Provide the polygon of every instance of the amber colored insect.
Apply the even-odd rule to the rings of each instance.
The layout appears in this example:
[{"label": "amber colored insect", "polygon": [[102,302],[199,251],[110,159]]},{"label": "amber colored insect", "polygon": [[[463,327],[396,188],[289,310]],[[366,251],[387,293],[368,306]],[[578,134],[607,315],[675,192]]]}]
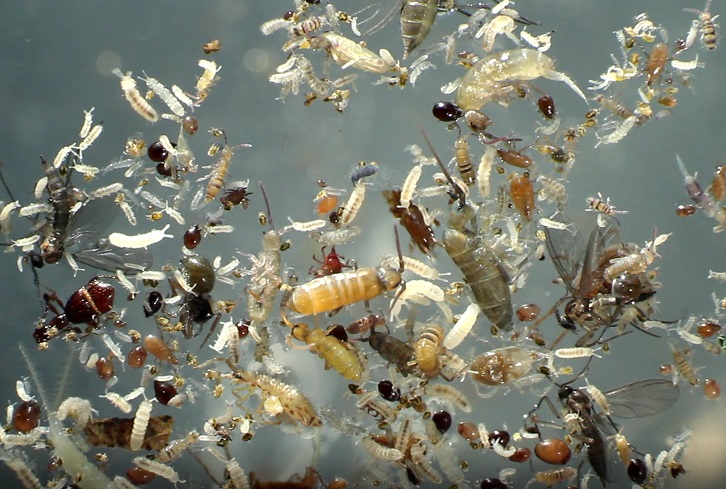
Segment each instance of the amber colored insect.
[{"label": "amber colored insect", "polygon": [[514,174],[509,177],[510,189],[510,196],[512,202],[519,212],[526,220],[530,220],[532,215],[535,210],[535,195],[533,186],[531,180],[526,172],[524,175]]},{"label": "amber colored insect", "polygon": [[456,165],[462,179],[467,186],[472,187],[476,182],[476,173],[469,154],[469,143],[465,137],[459,137],[455,142],[455,155]]},{"label": "amber colored insect", "polygon": [[707,398],[712,400],[720,398],[721,391],[720,387],[718,383],[715,379],[704,379],[704,393]]},{"label": "amber colored insect", "polygon": [[720,332],[722,328],[720,325],[708,320],[703,320],[697,327],[697,334],[703,338],[708,338]]},{"label": "amber colored insect", "polygon": [[712,16],[710,10],[711,0],[707,0],[706,4],[703,11],[689,8],[683,10],[687,11],[697,13],[699,17],[699,26],[701,34],[701,43],[709,50],[714,50],[717,46],[717,42],[716,25],[714,21],[718,16]]},{"label": "amber colored insect", "polygon": [[427,224],[421,211],[416,204],[410,203],[408,208],[402,208],[400,199],[401,190],[396,189],[392,190],[384,190],[382,193],[389,205],[389,210],[395,217],[399,219],[401,224],[407,231],[411,237],[413,243],[424,253],[431,254],[437,242],[435,236],[433,229]]},{"label": "amber colored insect", "polygon": [[505,150],[497,149],[497,152],[502,161],[513,166],[520,168],[529,168],[533,162],[532,158],[521,153],[513,150]]},{"label": "amber colored insect", "polygon": [[225,145],[218,161],[215,165],[210,175],[209,182],[205,191],[205,202],[209,202],[215,199],[224,185],[224,180],[227,173],[232,158],[234,154],[234,150],[230,147]]},{"label": "amber colored insect", "polygon": [[311,346],[313,350],[326,360],[327,365],[328,364],[345,378],[349,380],[356,381],[361,380],[363,373],[363,367],[358,356],[348,345],[334,336],[328,334],[320,328],[311,329],[307,324],[301,323],[293,325],[287,323],[287,325],[292,327],[292,336],[297,339]]},{"label": "amber colored insect", "polygon": [[214,53],[220,50],[221,48],[221,43],[219,39],[215,39],[202,45],[202,48],[205,54],[209,54]]},{"label": "amber colored insect", "polygon": [[698,209],[695,205],[691,204],[686,205],[678,205],[676,208],[676,214],[681,217],[685,217],[690,216],[696,213]]},{"label": "amber colored insect", "polygon": [[556,113],[556,109],[554,101],[552,97],[548,95],[544,95],[537,100],[537,104],[538,108],[544,117],[548,119],[553,119]]},{"label": "amber colored insect", "polygon": [[421,336],[414,345],[414,355],[417,365],[423,372],[426,377],[434,377],[438,375],[441,367],[439,358],[442,351],[442,345],[444,338],[444,333],[441,327],[437,325],[431,325],[425,329]]},{"label": "amber colored insect", "polygon": [[653,47],[646,63],[646,82],[647,86],[650,86],[657,82],[664,70],[669,57],[669,49],[666,43],[656,43]]},{"label": "amber colored insect", "polygon": [[719,201],[723,200],[726,195],[726,166],[718,166],[715,172],[710,186],[708,190],[714,200]]},{"label": "amber colored insect", "polygon": [[338,208],[339,197],[335,195],[322,191],[315,200],[316,204],[316,212],[320,215],[327,214],[334,210]]}]

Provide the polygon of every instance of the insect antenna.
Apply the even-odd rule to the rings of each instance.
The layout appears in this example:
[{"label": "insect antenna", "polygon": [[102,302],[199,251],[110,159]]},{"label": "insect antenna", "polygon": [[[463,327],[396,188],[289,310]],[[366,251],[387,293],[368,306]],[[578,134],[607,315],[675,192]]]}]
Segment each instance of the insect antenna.
[{"label": "insect antenna", "polygon": [[459,202],[459,205],[462,209],[466,204],[466,195],[459,185],[454,182],[434,147],[422,126],[420,124],[419,128],[428,146],[450,185],[452,186],[453,192],[456,196],[456,198]]},{"label": "insect antenna", "polygon": [[267,218],[271,228],[273,229],[275,228],[272,220],[271,211],[270,205],[263,185],[261,181],[259,184],[266,208],[266,212]]}]

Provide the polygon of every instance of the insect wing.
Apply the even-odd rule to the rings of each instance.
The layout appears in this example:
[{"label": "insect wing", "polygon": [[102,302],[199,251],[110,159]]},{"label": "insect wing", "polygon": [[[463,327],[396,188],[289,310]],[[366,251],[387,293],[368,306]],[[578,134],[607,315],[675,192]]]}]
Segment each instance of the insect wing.
[{"label": "insect wing", "polygon": [[583,265],[578,288],[579,293],[578,297],[592,297],[597,294],[601,285],[603,268],[598,266],[604,251],[614,244],[620,241],[619,227],[614,218],[607,216],[603,216],[606,220],[606,225],[603,227],[598,226],[591,232],[583,261]]},{"label": "insect wing", "polygon": [[80,250],[72,252],[74,258],[78,261],[98,269],[111,272],[121,269],[124,273],[132,274],[149,269],[154,262],[150,251],[142,248],[136,249],[119,247],[110,243],[108,239],[90,231],[82,231],[73,234],[72,238],[83,245]]},{"label": "insect wing", "polygon": [[616,389],[605,392],[611,407],[612,415],[623,418],[636,418],[654,415],[668,409],[678,400],[680,392],[677,385],[666,379],[648,379],[628,384]]},{"label": "insect wing", "polygon": [[549,227],[545,227],[546,241],[547,249],[550,256],[559,275],[564,282],[570,294],[575,294],[575,290],[574,282],[581,265],[581,261],[585,254],[585,248],[582,238],[573,221],[559,210],[548,219],[561,223],[565,226],[562,230]]},{"label": "insect wing", "polygon": [[[402,11],[405,0],[396,0],[390,3],[394,4],[391,9],[385,13],[383,17],[372,26],[363,33],[364,37],[379,31],[392,21],[393,18]],[[366,21],[373,19],[367,19]]]}]

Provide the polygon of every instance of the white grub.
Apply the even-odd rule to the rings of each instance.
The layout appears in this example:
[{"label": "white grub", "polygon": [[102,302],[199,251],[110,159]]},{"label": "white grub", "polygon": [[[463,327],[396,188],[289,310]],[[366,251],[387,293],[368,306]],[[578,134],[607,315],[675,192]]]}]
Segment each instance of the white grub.
[{"label": "white grub", "polygon": [[486,149],[482,155],[477,170],[476,178],[477,188],[481,197],[485,198],[489,196],[490,192],[490,180],[492,164],[497,153],[496,148],[492,145],[487,145]]},{"label": "white grub", "polygon": [[218,336],[214,343],[208,346],[219,353],[221,353],[228,344],[232,336],[231,330],[237,328],[232,321],[228,321],[223,323]]},{"label": "white grub", "polygon": [[231,233],[234,231],[234,227],[231,225],[207,225],[205,228],[209,234],[214,234]]},{"label": "white grub", "polygon": [[108,400],[117,408],[123,412],[127,414],[131,412],[132,408],[131,404],[123,397],[119,394],[114,392],[106,392],[106,394],[98,396]]},{"label": "white grub", "polygon": [[447,333],[443,343],[443,346],[448,349],[452,349],[458,346],[465,338],[469,333],[476,322],[478,316],[481,311],[480,307],[475,303],[470,303],[449,332]]},{"label": "white grub", "polygon": [[[402,256],[404,270],[410,271],[423,278],[434,280],[439,278],[439,274],[438,270],[418,260],[407,256]],[[393,266],[399,264],[397,263],[398,257],[392,256],[385,260],[386,266]]]},{"label": "white grub", "polygon": [[103,342],[109,350],[121,363],[125,362],[126,357],[125,356],[118,345],[115,343],[107,333],[101,333],[100,336]]},{"label": "white grub", "polygon": [[85,139],[88,135],[91,129],[93,122],[93,112],[95,109],[93,106],[90,110],[84,111],[84,121],[79,132],[79,138]]},{"label": "white grub", "polygon": [[117,193],[123,190],[123,185],[117,182],[97,189],[89,193],[89,198],[93,199],[100,198],[112,195]]},{"label": "white grub", "polygon": [[708,279],[714,279],[722,282],[726,282],[726,272],[716,272],[712,270],[709,270]]},{"label": "white grub", "polygon": [[297,222],[292,220],[289,216],[288,219],[291,224],[292,229],[296,231],[303,232],[308,232],[325,227],[327,221],[320,219],[304,222]]},{"label": "white grub", "polygon": [[[144,399],[140,404],[136,412],[132,428],[132,432],[130,437],[129,446],[132,451],[136,451],[140,450],[143,444],[146,431],[149,421],[152,409],[152,403],[148,400]],[[139,465],[142,469],[151,470],[143,466]]]},{"label": "white grub", "polygon": [[615,130],[601,137],[596,131],[596,135],[599,140],[595,147],[596,148],[602,144],[614,144],[620,142],[630,131],[636,124],[638,120],[637,116],[634,115],[629,117],[617,126]]},{"label": "white grub", "polygon": [[384,447],[371,438],[367,436],[362,439],[361,444],[374,458],[390,461],[397,461],[403,459],[403,453],[395,448]]},{"label": "white grub", "polygon": [[343,211],[340,217],[340,222],[344,225],[351,223],[357,215],[364,201],[366,188],[363,183],[359,182],[354,187],[348,200],[343,207]]},{"label": "white grub", "polygon": [[573,347],[571,348],[563,348],[555,350],[554,353],[555,356],[562,359],[569,359],[582,358],[594,356],[601,357],[595,353],[592,347]]},{"label": "white grub", "polygon": [[158,121],[159,117],[157,112],[144,98],[140,93],[136,86],[136,82],[131,76],[131,71],[124,75],[117,67],[112,72],[121,79],[120,84],[125,97],[134,111],[139,115],[148,121],[153,123]]},{"label": "white grub", "polygon": [[48,177],[43,175],[36,183],[34,190],[34,194],[36,201],[41,199],[46,188],[48,181]]},{"label": "white grub", "polygon": [[22,217],[26,217],[37,214],[42,213],[48,213],[53,211],[53,206],[49,204],[43,203],[34,203],[21,207],[18,214]]},{"label": "white grub", "polygon": [[40,239],[40,235],[33,235],[25,238],[21,238],[17,240],[12,240],[12,245],[18,247],[22,249],[26,247],[31,246],[35,243]]},{"label": "white grub", "polygon": [[361,228],[354,226],[346,228],[322,232],[318,231],[314,231],[309,234],[311,238],[319,243],[330,246],[346,243],[352,240],[362,232]]},{"label": "white grub", "polygon": [[167,276],[165,272],[161,271],[147,270],[136,274],[136,279],[141,280],[160,281],[165,280]]},{"label": "white grub", "polygon": [[471,404],[463,393],[449,384],[429,384],[424,387],[424,392],[428,395],[448,402],[465,412],[469,413],[472,409]]},{"label": "white grub", "polygon": [[176,96],[177,99],[185,105],[193,110],[194,106],[194,102],[180,87],[176,85],[172,85],[171,89],[172,93]]},{"label": "white grub", "polygon": [[567,224],[547,218],[540,218],[538,222],[544,227],[552,229],[561,230],[567,229],[571,224]]},{"label": "white grub", "polygon": [[238,267],[240,263],[238,259],[234,258],[229,262],[229,263],[223,266],[218,267],[216,271],[217,275],[227,275]]},{"label": "white grub", "polygon": [[159,242],[165,238],[172,238],[175,236],[164,233],[170,226],[168,223],[163,229],[157,230],[152,230],[147,233],[134,235],[127,235],[120,233],[111,233],[108,238],[111,244],[118,247],[135,249],[142,248],[146,248],[151,245]]},{"label": "white grub", "polygon": [[59,405],[56,416],[59,421],[66,419],[69,416],[76,419],[77,427],[79,429],[85,426],[92,420],[94,411],[89,400],[76,397],[68,397]]},{"label": "white grub", "polygon": [[691,61],[671,60],[671,66],[676,69],[683,71],[689,71],[694,69],[699,68],[704,66],[704,64],[698,62],[698,55],[696,55],[695,59]]},{"label": "white grub", "polygon": [[184,117],[185,113],[185,109],[172,92],[156,79],[148,76],[144,72],[144,78],[141,79],[146,83],[147,87],[153,91],[167,106],[177,117]]},{"label": "white grub", "polygon": [[138,292],[135,286],[125,275],[123,271],[119,269],[116,271],[116,275],[119,281],[122,285],[129,293],[130,295],[135,296]]},{"label": "white grub", "polygon": [[11,212],[21,207],[20,203],[18,201],[14,201],[9,203],[4,206],[0,212],[0,225],[5,233],[9,232],[10,228],[10,216]]},{"label": "white grub", "polygon": [[95,368],[95,363],[99,360],[99,356],[98,353],[94,352],[89,355],[85,365],[85,368],[88,370]]},{"label": "white grub", "polygon": [[235,489],[250,489],[249,483],[246,474],[235,459],[232,459],[227,462],[226,467],[228,473],[233,485]]},{"label": "white grub", "polygon": [[[162,208],[166,207],[166,203],[153,194],[147,191],[143,190],[140,192],[140,196],[145,200],[154,206],[158,208]],[[163,138],[163,137],[159,139],[161,140]]]},{"label": "white grub", "polygon": [[122,211],[128,222],[133,226],[137,225],[137,220],[132,208],[128,202],[123,199],[119,199],[119,195],[123,196],[123,194],[119,193],[121,194],[117,194],[116,202]]},{"label": "white grub", "polygon": [[179,474],[171,467],[165,464],[148,459],[144,457],[135,457],[132,462],[139,467],[166,479],[175,484],[178,483],[184,483],[185,481],[179,479]]},{"label": "white grub", "polygon": [[172,207],[168,206],[167,206],[163,208],[163,211],[173,219],[180,225],[184,225],[185,224],[185,220],[182,214]]},{"label": "white grub", "polygon": [[18,396],[21,400],[25,402],[30,401],[35,398],[29,394],[30,389],[30,385],[27,378],[22,378],[24,379],[16,381],[16,392]]},{"label": "white grub", "polygon": [[435,484],[440,484],[442,481],[442,477],[428,462],[425,457],[426,449],[422,443],[418,443],[412,447],[410,451],[411,457],[411,461],[415,470],[421,473]]},{"label": "white grub", "polygon": [[504,447],[498,440],[491,445],[492,450],[498,455],[504,458],[508,458],[512,456],[516,452],[516,448],[514,446]]}]

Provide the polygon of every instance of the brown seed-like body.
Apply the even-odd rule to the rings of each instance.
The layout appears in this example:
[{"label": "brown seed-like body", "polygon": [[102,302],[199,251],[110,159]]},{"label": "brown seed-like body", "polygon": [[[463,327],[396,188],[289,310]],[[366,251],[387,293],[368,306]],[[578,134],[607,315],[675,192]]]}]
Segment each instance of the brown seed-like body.
[{"label": "brown seed-like body", "polygon": [[720,387],[718,383],[715,379],[704,379],[704,393],[707,398],[713,400],[720,398],[721,391]]},{"label": "brown seed-like body", "polygon": [[722,327],[718,324],[711,321],[705,320],[701,322],[697,328],[697,334],[703,338],[708,338],[720,332]]},{"label": "brown seed-like body", "polygon": [[114,302],[115,290],[113,286],[96,278],[92,278],[87,285],[79,289],[72,294],[66,303],[64,307],[65,316],[69,323],[74,324],[84,323],[95,321],[97,317],[109,311],[113,308]]},{"label": "brown seed-like body", "polygon": [[14,409],[13,416],[12,427],[19,432],[28,432],[38,427],[41,413],[41,407],[37,402],[33,400],[23,402]]},{"label": "brown seed-like body", "polygon": [[548,95],[544,95],[537,100],[537,105],[540,111],[545,118],[549,119],[553,119],[556,113],[556,109],[554,101],[552,97]]},{"label": "brown seed-like body", "polygon": [[509,461],[510,460],[517,463],[522,463],[530,460],[531,456],[531,450],[526,447],[521,447],[516,449],[515,453],[509,457]]},{"label": "brown seed-like body", "polygon": [[112,358],[100,357],[97,361],[95,365],[97,375],[103,380],[109,380],[114,376],[115,372],[115,368]]},{"label": "brown seed-like body", "polygon": [[328,194],[318,200],[316,204],[316,212],[320,215],[328,214],[329,213],[338,207],[339,198],[337,196]]},{"label": "brown seed-like body", "polygon": [[532,158],[519,152],[512,150],[507,150],[497,149],[497,152],[502,161],[510,165],[520,168],[529,168],[533,163]]},{"label": "brown seed-like body", "polygon": [[528,176],[515,174],[510,179],[510,195],[512,202],[520,213],[526,220],[530,220],[533,212],[536,210],[534,189],[531,181]]},{"label": "brown seed-like body", "polygon": [[177,390],[174,385],[168,382],[154,381],[154,389],[155,397],[159,403],[163,405],[167,405],[172,398],[177,395]]},{"label": "brown seed-like body", "polygon": [[676,208],[676,214],[681,217],[686,217],[692,215],[696,213],[698,209],[695,205],[690,204],[688,205],[678,205]]},{"label": "brown seed-like body", "polygon": [[186,248],[190,250],[194,249],[198,246],[202,239],[202,232],[200,227],[195,224],[186,230],[183,236],[183,243]]},{"label": "brown seed-like body", "polygon": [[540,310],[539,306],[536,304],[524,304],[517,309],[516,314],[519,321],[523,322],[527,322],[535,320],[539,316]]},{"label": "brown seed-like body", "polygon": [[657,43],[652,49],[646,65],[646,71],[647,75],[646,80],[647,86],[650,86],[657,82],[664,70],[669,57],[669,49],[666,43]]},{"label": "brown seed-like body", "polygon": [[133,484],[137,486],[147,484],[154,480],[157,475],[152,472],[148,471],[134,465],[126,471],[126,475],[127,479]]},{"label": "brown seed-like body", "polygon": [[175,364],[179,364],[178,360],[166,343],[160,338],[154,335],[147,335],[144,339],[144,346],[146,350],[160,360]]},{"label": "brown seed-like body", "polygon": [[195,134],[198,130],[199,126],[198,121],[194,116],[188,115],[183,118],[182,124],[182,128],[187,134],[191,135]]},{"label": "brown seed-like body", "polygon": [[532,362],[532,355],[523,349],[518,347],[507,347],[489,351],[476,357],[470,366],[470,371],[474,379],[486,385],[494,386],[506,384],[514,381],[524,376],[531,370]]},{"label": "brown seed-like body", "polygon": [[147,356],[147,352],[145,348],[140,345],[136,345],[127,356],[127,361],[129,365],[133,368],[139,368],[143,366],[145,362]]},{"label": "brown seed-like body", "polygon": [[710,185],[709,191],[714,200],[719,201],[723,200],[726,196],[726,166],[719,166],[715,172]]},{"label": "brown seed-like body", "polygon": [[480,437],[478,429],[476,425],[470,422],[460,422],[457,427],[457,431],[461,437],[470,442],[475,442],[481,439]]},{"label": "brown seed-like body", "polygon": [[402,208],[400,199],[401,190],[396,189],[392,190],[385,190],[381,192],[389,205],[389,210],[395,217],[399,219],[402,226],[406,229],[415,245],[424,253],[431,254],[437,242],[433,229],[425,222],[423,214],[416,204],[410,203],[409,208]]},{"label": "brown seed-like body", "polygon": [[541,460],[546,463],[554,465],[564,465],[570,460],[571,454],[571,450],[567,444],[563,440],[557,439],[546,439],[539,442],[535,447],[535,455]]}]

